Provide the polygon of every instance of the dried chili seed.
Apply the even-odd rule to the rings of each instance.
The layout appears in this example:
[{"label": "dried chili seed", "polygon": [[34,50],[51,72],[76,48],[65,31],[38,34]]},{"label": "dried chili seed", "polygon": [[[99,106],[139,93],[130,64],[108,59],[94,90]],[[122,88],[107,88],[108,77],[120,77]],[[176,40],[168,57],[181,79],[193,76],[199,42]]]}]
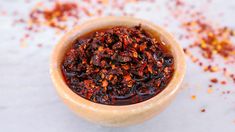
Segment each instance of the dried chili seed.
[{"label": "dried chili seed", "polygon": [[76,93],[82,97],[94,102],[103,104],[114,105],[127,105],[144,101],[158,94],[166,87],[174,73],[174,59],[170,52],[158,38],[153,38],[148,34],[139,26],[129,28],[119,26],[121,27],[115,27],[94,32],[83,36],[74,41],[74,45],[67,53],[62,64],[62,71],[68,86]]}]

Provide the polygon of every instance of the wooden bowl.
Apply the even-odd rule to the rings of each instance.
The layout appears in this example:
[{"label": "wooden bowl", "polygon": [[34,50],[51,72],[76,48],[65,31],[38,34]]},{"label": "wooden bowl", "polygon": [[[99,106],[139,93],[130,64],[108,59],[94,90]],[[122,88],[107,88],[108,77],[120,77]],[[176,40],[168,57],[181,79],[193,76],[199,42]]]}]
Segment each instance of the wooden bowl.
[{"label": "wooden bowl", "polygon": [[[55,47],[52,54],[50,66],[50,74],[55,87],[59,95],[68,106],[76,113],[81,117],[86,119],[92,122],[107,126],[125,126],[142,122],[158,114],[167,107],[174,98],[180,89],[180,86],[183,80],[185,73],[186,67],[184,55],[182,48],[180,46],[171,35],[162,28],[154,24],[147,21],[130,17],[104,17],[102,18],[94,19],[86,22],[83,24],[76,27],[71,31],[65,34],[64,36]],[[135,104],[121,106],[117,106],[105,105],[92,102],[81,97],[72,91],[66,84],[63,78],[61,68],[61,64],[64,58],[65,54],[71,47],[73,41],[80,36],[87,33],[101,29],[109,27],[118,26],[124,26],[131,27],[135,26],[141,24],[143,29],[149,33],[154,36],[158,36],[165,44],[169,46],[174,58],[175,68],[175,72],[171,80],[167,86],[162,92],[148,100]]]}]

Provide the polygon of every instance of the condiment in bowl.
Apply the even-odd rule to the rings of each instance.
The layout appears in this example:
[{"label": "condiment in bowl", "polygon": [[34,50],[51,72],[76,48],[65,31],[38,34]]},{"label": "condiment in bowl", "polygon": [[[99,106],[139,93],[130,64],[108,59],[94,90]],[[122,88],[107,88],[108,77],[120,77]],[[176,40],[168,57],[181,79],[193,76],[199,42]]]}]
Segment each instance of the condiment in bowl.
[{"label": "condiment in bowl", "polygon": [[170,34],[163,29],[147,21],[130,17],[106,17],[92,20],[76,27],[71,31],[66,34],[56,46],[53,52],[50,69],[52,79],[56,89],[66,104],[76,113],[87,120],[100,124],[108,126],[121,126],[135,124],[146,120],[160,113],[174,98],[180,88],[185,72],[186,67],[183,50]]}]

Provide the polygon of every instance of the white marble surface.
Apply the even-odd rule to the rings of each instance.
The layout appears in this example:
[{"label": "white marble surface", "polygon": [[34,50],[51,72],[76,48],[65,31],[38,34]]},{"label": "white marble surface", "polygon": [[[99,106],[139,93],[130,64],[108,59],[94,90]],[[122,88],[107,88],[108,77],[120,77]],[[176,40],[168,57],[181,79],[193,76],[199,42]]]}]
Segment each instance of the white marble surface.
[{"label": "white marble surface", "polygon": [[[55,32],[49,29],[44,32],[40,32],[27,41],[27,45],[24,49],[20,47],[19,39],[25,32],[22,25],[12,26],[12,21],[16,18],[9,14],[15,10],[20,11],[20,15],[27,16],[27,11],[38,1],[34,1],[30,4],[26,4],[23,0],[0,0],[0,11],[6,10],[10,13],[6,16],[0,15],[0,81],[0,132],[14,132],[18,131],[27,132],[40,132],[44,131],[57,132],[90,132],[94,131],[101,132],[113,132],[111,131],[133,132],[143,131],[154,132],[219,132],[223,131],[228,132],[235,132],[235,99],[234,92],[228,95],[221,95],[221,89],[234,91],[234,83],[231,83],[226,86],[216,86],[219,90],[208,95],[207,91],[209,76],[215,76],[210,74],[203,74],[201,69],[195,65],[187,58],[188,69],[184,85],[184,89],[167,109],[158,116],[142,124],[124,128],[110,128],[104,127],[90,123],[78,117],[65,106],[58,97],[52,84],[49,73],[49,57],[53,47],[62,34],[55,36]],[[235,1],[230,1],[216,0],[210,8],[208,14],[219,22],[223,22],[224,25],[228,25],[235,28]],[[136,16],[150,20],[161,25],[161,20],[157,19],[166,16],[164,8],[160,6],[164,1],[157,0],[156,5],[146,4],[144,6],[153,6],[160,7],[159,14],[145,14],[145,12],[136,12]],[[219,11],[225,12],[225,18],[214,17],[213,13]],[[191,95],[197,95],[197,100],[191,100]],[[169,31],[176,33],[176,29],[169,27]],[[39,42],[44,45],[40,48],[36,47]],[[205,107],[206,112],[202,113],[199,111]],[[221,76],[216,74],[217,77]],[[190,0],[196,3],[196,1]]]}]

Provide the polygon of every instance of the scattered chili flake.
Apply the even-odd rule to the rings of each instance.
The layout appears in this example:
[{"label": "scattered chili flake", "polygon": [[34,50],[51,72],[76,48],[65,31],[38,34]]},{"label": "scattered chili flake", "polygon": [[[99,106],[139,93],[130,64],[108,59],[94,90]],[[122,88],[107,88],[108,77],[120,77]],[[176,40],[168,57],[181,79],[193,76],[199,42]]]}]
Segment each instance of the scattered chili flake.
[{"label": "scattered chili flake", "polygon": [[36,28],[36,29],[40,26],[47,26],[56,29],[62,30],[62,31],[77,24],[81,17],[83,18],[87,17],[96,16],[101,16],[105,13],[102,12],[109,6],[113,6],[112,7],[113,10],[110,10],[108,14],[113,14],[114,16],[113,12],[120,14],[124,16],[130,16],[134,14],[129,13],[124,10],[125,5],[131,1],[124,1],[118,2],[120,1],[114,1],[110,2],[109,0],[100,0],[98,1],[87,1],[71,2],[73,1],[68,2],[64,1],[65,2],[59,1],[53,1],[49,2],[52,3],[52,7],[48,8],[44,2],[38,2],[34,7],[29,14],[29,23],[27,19],[29,28]]},{"label": "scattered chili flake", "polygon": [[68,51],[62,64],[62,70],[67,84],[73,91],[84,98],[97,103],[112,105],[125,105],[132,104],[144,101],[158,94],[166,87],[174,73],[174,59],[170,52],[157,36],[154,37],[150,36],[140,25],[133,27],[126,27],[120,26],[101,30],[93,32],[78,38],[73,43],[73,47]]},{"label": "scattered chili flake", "polygon": [[[191,42],[191,44],[185,47],[184,46],[184,51],[191,61],[196,64],[203,69],[204,72],[212,73],[219,72],[223,73],[221,78],[225,78],[229,77],[235,84],[235,78],[232,74],[228,72],[227,68],[221,67],[230,64],[235,64],[235,47],[234,43],[235,38],[234,33],[235,29],[228,26],[222,26],[217,24],[213,19],[211,21],[204,13],[210,5],[210,1],[206,1],[197,9],[195,5],[188,3],[185,1],[174,0],[170,0],[167,5],[168,8],[171,14],[177,21],[181,23],[181,29],[185,31],[185,33],[180,34],[179,37],[180,40],[186,40],[187,42]],[[218,84],[218,80],[210,80],[213,84]],[[221,82],[219,83],[223,85],[227,85],[226,81]],[[232,70],[229,72],[233,72],[233,68]]]},{"label": "scattered chili flake", "polygon": [[203,66],[203,63],[201,62],[199,62],[199,66]]},{"label": "scattered chili flake", "polygon": [[218,79],[214,78],[213,77],[210,81],[213,83],[218,83]]},{"label": "scattered chili flake", "polygon": [[222,94],[230,94],[232,92],[228,90],[227,91],[223,91]]},{"label": "scattered chili flake", "polygon": [[235,56],[235,47],[232,43],[231,38],[234,36],[230,33],[234,31],[233,30],[228,28],[229,27],[216,28],[205,22],[200,19],[196,19],[198,20],[191,21],[184,23],[184,27],[190,32],[197,34],[198,37],[195,43],[191,45],[190,49],[191,48],[195,48],[196,47],[201,49],[203,57],[204,57],[207,59],[214,59],[214,57],[216,54],[221,56],[226,59],[229,57]]},{"label": "scattered chili flake", "polygon": [[200,110],[202,113],[206,112],[206,108],[205,110],[204,108]]},{"label": "scattered chili flake", "polygon": [[192,100],[196,100],[197,96],[196,95],[192,95],[191,98]]},{"label": "scattered chili flake", "polygon": [[222,86],[223,85],[226,85],[226,81],[221,81]]},{"label": "scattered chili flake", "polygon": [[55,4],[53,8],[51,9],[40,9],[40,6],[33,10],[30,14],[30,19],[32,23],[39,24],[45,24],[51,27],[61,29],[65,29],[66,27],[61,23],[67,20],[67,17],[71,17],[78,18],[78,11],[77,9],[78,7],[76,3],[69,2],[61,3],[59,2],[55,2]]},{"label": "scattered chili flake", "polygon": [[213,72],[217,72],[219,70],[218,67],[209,65],[204,68],[205,73],[206,71]]}]

